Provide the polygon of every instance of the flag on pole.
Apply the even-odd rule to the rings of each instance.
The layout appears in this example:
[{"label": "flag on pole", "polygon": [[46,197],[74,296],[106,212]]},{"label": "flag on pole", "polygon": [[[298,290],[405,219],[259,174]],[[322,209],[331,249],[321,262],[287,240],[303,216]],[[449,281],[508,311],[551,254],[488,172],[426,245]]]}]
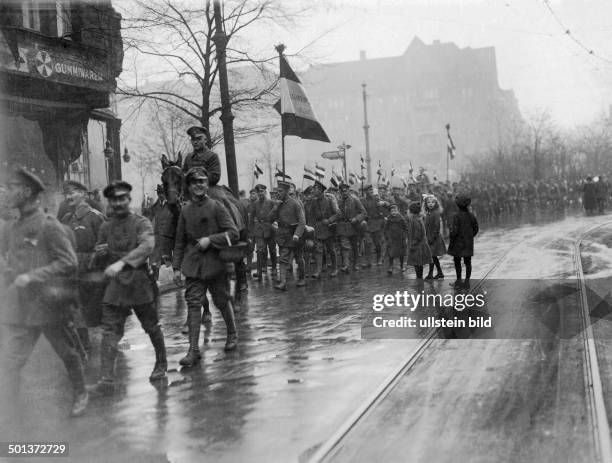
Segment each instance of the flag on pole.
[{"label": "flag on pole", "polygon": [[364,159],[362,155],[360,158],[361,162],[360,170],[366,170],[366,164]]},{"label": "flag on pole", "polygon": [[280,94],[280,99],[274,106],[282,118],[282,127],[283,131],[282,136],[289,135],[297,136],[303,139],[320,140],[318,141],[330,142],[328,137],[317,118],[300,81],[290,66],[284,55],[280,54],[280,78],[279,82]]},{"label": "flag on pole", "polygon": [[255,172],[253,172],[256,179],[259,179],[259,176],[262,175],[263,175],[263,170],[258,166],[257,162],[255,162],[254,171]]},{"label": "flag on pole", "polygon": [[325,174],[326,171],[324,167],[320,166],[316,163],[315,164],[315,175],[320,179],[324,178]]},{"label": "flag on pole", "polygon": [[352,186],[353,185],[358,182],[359,179],[358,178],[354,172],[351,172],[349,175],[349,182]]},{"label": "flag on pole", "polygon": [[394,166],[393,168],[392,166],[391,173],[391,178],[394,176],[395,172]]},{"label": "flag on pole", "polygon": [[313,181],[315,181],[316,177],[315,176],[315,172],[305,166],[304,167],[304,171],[303,178],[306,179]]},{"label": "flag on pole", "polygon": [[408,183],[404,176],[401,177],[404,188],[407,188],[408,184]]},{"label": "flag on pole", "polygon": [[283,178],[283,177],[288,180],[289,180],[293,179],[288,175],[284,174],[283,171],[276,167],[276,172],[275,177],[278,178]]},{"label": "flag on pole", "polygon": [[377,175],[380,177],[383,175],[382,165],[380,159],[378,165]]},{"label": "flag on pole", "polygon": [[447,151],[450,158],[452,160],[454,159],[455,155],[456,148],[454,144],[449,130],[447,130]]},{"label": "flag on pole", "polygon": [[337,188],[339,185],[339,184],[334,173],[332,171],[332,174],[330,178],[330,182],[333,186]]}]

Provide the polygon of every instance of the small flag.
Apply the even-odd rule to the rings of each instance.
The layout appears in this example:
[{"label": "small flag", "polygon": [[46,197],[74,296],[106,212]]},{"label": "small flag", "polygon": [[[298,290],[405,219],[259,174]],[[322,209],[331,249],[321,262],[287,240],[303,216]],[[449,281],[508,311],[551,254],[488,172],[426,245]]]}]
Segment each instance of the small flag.
[{"label": "small flag", "polygon": [[362,155],[360,158],[361,162],[360,170],[366,170],[366,164],[364,159]]},{"label": "small flag", "polygon": [[290,66],[284,55],[280,54],[280,78],[279,82],[280,94],[280,99],[273,107],[281,114],[282,122],[282,136],[289,135],[297,136],[303,139],[320,140],[318,141],[331,142],[317,119],[317,118],[300,81]]},{"label": "small flag", "polygon": [[315,163],[315,175],[319,178],[321,179],[324,178],[325,174],[326,171],[324,167],[320,166],[319,165]]},{"label": "small flag", "polygon": [[353,185],[358,182],[358,178],[355,173],[351,172],[349,175],[349,182],[352,186]]},{"label": "small flag", "polygon": [[315,180],[315,176],[313,174],[306,172],[304,172],[303,177],[305,179],[310,180],[314,182]]},{"label": "small flag", "polygon": [[447,129],[447,151],[450,158],[452,160],[454,159],[455,155],[456,148],[451,137],[449,129]]},{"label": "small flag", "polygon": [[313,176],[317,175],[315,173],[315,172],[305,166],[304,167],[304,172],[309,174]]},{"label": "small flag", "polygon": [[263,173],[263,170],[258,166],[257,162],[255,162],[254,171],[255,172],[253,172],[256,179],[258,179],[260,175],[264,174]]},{"label": "small flag", "polygon": [[379,167],[377,171],[377,174],[379,177],[383,175],[382,166],[381,161],[379,161],[378,167]]},{"label": "small flag", "polygon": [[333,186],[337,188],[339,185],[339,184],[334,175],[332,174],[330,181]]},{"label": "small flag", "polygon": [[277,166],[276,168],[276,172],[275,177],[278,178],[283,178],[283,177],[287,180],[291,180],[292,178],[288,175],[284,174]]},{"label": "small flag", "polygon": [[394,176],[395,172],[394,166],[393,168],[392,166],[391,173],[391,178]]},{"label": "small flag", "polygon": [[402,182],[405,188],[409,185],[408,184],[404,176],[401,177],[402,181]]},{"label": "small flag", "polygon": [[361,175],[359,178],[362,183],[365,182],[366,178],[365,175]]}]

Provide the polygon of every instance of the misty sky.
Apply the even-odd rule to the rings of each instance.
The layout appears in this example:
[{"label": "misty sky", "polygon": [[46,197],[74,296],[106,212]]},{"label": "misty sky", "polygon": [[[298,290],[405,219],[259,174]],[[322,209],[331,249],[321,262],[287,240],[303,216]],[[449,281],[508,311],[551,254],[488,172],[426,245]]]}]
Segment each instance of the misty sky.
[{"label": "misty sky", "polygon": [[[543,0],[421,0],[314,0],[307,3],[315,5],[308,17],[300,21],[298,27],[289,31],[259,31],[252,38],[263,47],[283,41],[287,46],[287,53],[295,53],[318,37],[321,37],[303,53],[313,62],[333,62],[359,59],[359,50],[365,50],[368,57],[401,55],[416,34],[429,45],[435,38],[445,42],[454,42],[461,47],[495,46],[496,50],[500,87],[515,90],[522,112],[527,116],[537,108],[549,109],[555,120],[565,126],[587,123],[608,109],[612,102],[612,0],[553,0],[549,2],[553,15]],[[593,56],[570,37],[575,38],[594,52]],[[571,37],[567,35],[560,22],[570,31]]]}]

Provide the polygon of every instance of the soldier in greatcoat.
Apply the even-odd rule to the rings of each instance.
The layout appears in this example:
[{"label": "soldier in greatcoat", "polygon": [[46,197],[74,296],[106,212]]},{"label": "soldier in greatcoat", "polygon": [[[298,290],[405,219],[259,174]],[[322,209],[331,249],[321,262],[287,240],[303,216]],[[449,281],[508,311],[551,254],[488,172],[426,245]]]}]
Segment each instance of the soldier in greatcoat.
[{"label": "soldier in greatcoat", "polygon": [[267,257],[269,252],[272,266],[272,278],[276,277],[277,258],[276,249],[276,244],[272,227],[271,213],[275,206],[274,202],[270,199],[266,198],[266,186],[262,184],[258,184],[255,188],[257,192],[257,200],[251,202],[248,213],[249,219],[249,230],[255,240],[257,257],[257,272],[254,276],[261,281],[264,273],[267,273]]},{"label": "soldier in greatcoat", "polygon": [[334,196],[325,194],[326,186],[317,180],[312,187],[313,197],[305,206],[306,218],[306,224],[314,228],[314,243],[315,271],[312,275],[312,278],[319,279],[322,271],[323,256],[325,252],[330,259],[331,267],[330,277],[337,277],[337,257],[335,245],[335,234],[332,225],[332,219],[339,213],[337,202]]},{"label": "soldier in greatcoat", "polygon": [[[474,238],[477,234],[479,230],[478,220],[468,209],[471,202],[471,198],[464,194],[458,194],[455,199],[456,204],[458,208],[458,212],[453,216],[450,227],[450,239],[447,253],[453,256],[454,263],[456,274],[456,281],[450,284],[456,288],[460,288],[464,286],[469,287],[469,285],[472,269],[472,264],[471,259],[474,253]],[[461,262],[462,258],[466,269],[464,282],[462,280],[462,269]]]},{"label": "soldier in greatcoat", "polygon": [[238,231],[229,213],[220,202],[207,196],[208,188],[208,178],[206,170],[198,166],[188,172],[185,180],[193,200],[181,210],[177,228],[173,262],[175,280],[178,285],[181,281],[181,273],[186,277],[185,288],[185,297],[189,312],[189,350],[179,363],[184,366],[192,366],[200,360],[199,340],[201,308],[208,289],[211,293],[215,306],[220,310],[227,328],[226,352],[237,348],[237,335],[233,308],[230,298],[226,264],[219,257],[219,249],[227,245],[227,241],[236,242],[239,237]]},{"label": "soldier in greatcoat", "polygon": [[364,188],[365,197],[362,202],[368,218],[367,223],[367,229],[365,233],[365,259],[364,268],[370,267],[372,263],[372,255],[373,247],[376,254],[376,265],[382,265],[382,252],[383,230],[386,210],[380,199],[375,197],[374,190],[372,185],[366,185]]},{"label": "soldier in greatcoat", "polygon": [[83,359],[79,351],[80,343],[72,325],[71,313],[68,309],[73,299],[68,280],[74,276],[78,262],[69,231],[55,218],[44,213],[41,207],[39,197],[44,188],[42,181],[33,174],[20,168],[10,181],[7,198],[9,207],[19,210],[19,219],[8,222],[3,228],[0,240],[0,253],[4,262],[2,288],[3,301],[0,316],[2,347],[0,363],[2,373],[0,377],[1,417],[11,419],[17,411],[20,372],[31,354],[39,337],[43,334],[64,363],[74,391],[74,399],[71,411],[71,416],[79,416],[85,412],[88,400],[83,368]]},{"label": "soldier in greatcoat", "polygon": [[[274,287],[279,290],[287,290],[287,275],[292,272],[292,265],[294,252],[294,248],[298,245],[301,237],[305,229],[305,221],[304,210],[296,200],[289,195],[289,191],[291,187],[291,183],[278,180],[278,196],[279,202],[273,210],[270,217],[274,221],[273,226],[277,231],[276,235],[280,253],[280,276],[279,281]],[[299,280],[298,284],[303,287],[303,280]]]},{"label": "soldier in greatcoat", "polygon": [[104,289],[103,283],[92,278],[92,264],[97,237],[101,226],[105,220],[104,216],[97,210],[91,207],[86,201],[87,189],[83,184],[73,180],[64,182],[63,189],[69,211],[59,220],[73,231],[75,237],[78,262],[78,277],[79,302],[82,320],[77,323],[77,330],[84,347],[89,351],[90,347],[87,325],[94,326],[99,325],[101,318],[101,306]]},{"label": "soldier in greatcoat", "polygon": [[357,272],[358,254],[358,235],[359,228],[367,216],[364,207],[359,199],[350,194],[349,186],[345,183],[339,184],[340,196],[338,203],[339,212],[333,217],[333,222],[337,223],[336,232],[340,242],[342,261],[342,267],[340,270],[345,273],[349,272],[352,257],[353,270]]},{"label": "soldier in greatcoat", "polygon": [[114,367],[119,342],[123,336],[126,320],[133,310],[150,339],[155,351],[156,361],[150,377],[151,382],[166,377],[167,364],[164,338],[158,316],[157,303],[157,288],[146,262],[154,250],[154,237],[152,224],[148,219],[130,211],[132,185],[123,181],[114,181],[102,191],[112,211],[111,218],[101,226],[96,246],[96,253],[105,268],[104,272],[109,281],[104,294],[102,316],[101,367],[101,378],[92,390],[99,394],[107,394],[113,392],[115,385]]}]

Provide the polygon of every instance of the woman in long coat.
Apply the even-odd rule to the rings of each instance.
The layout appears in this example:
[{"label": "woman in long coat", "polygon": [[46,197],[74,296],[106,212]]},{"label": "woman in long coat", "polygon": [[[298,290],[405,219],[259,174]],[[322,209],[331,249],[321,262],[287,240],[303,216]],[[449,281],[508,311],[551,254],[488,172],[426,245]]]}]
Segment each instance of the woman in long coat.
[{"label": "woman in long coat", "polygon": [[425,227],[421,215],[421,206],[420,202],[414,202],[409,205],[408,226],[408,244],[407,265],[411,265],[415,267],[415,271],[418,279],[423,279],[423,266],[432,262],[432,257],[430,249],[427,242]]},{"label": "woman in long coat", "polygon": [[457,278],[455,283],[451,285],[458,287],[462,286],[462,274],[461,259],[463,259],[466,269],[465,279],[464,284],[468,286],[472,271],[471,258],[474,253],[474,238],[477,234],[479,230],[477,219],[468,209],[471,199],[467,196],[459,193],[456,197],[456,201],[459,211],[453,216],[450,229],[450,240],[448,249],[448,253],[454,257],[454,264]]},{"label": "woman in long coat", "polygon": [[[446,247],[441,232],[440,234],[441,217],[439,201],[434,195],[428,195],[425,199],[425,225],[427,241],[431,251],[433,263],[429,263],[429,271],[426,279],[443,279],[444,277],[438,257],[446,254]],[[436,277],[433,276],[433,272],[434,264],[437,271]]]}]

